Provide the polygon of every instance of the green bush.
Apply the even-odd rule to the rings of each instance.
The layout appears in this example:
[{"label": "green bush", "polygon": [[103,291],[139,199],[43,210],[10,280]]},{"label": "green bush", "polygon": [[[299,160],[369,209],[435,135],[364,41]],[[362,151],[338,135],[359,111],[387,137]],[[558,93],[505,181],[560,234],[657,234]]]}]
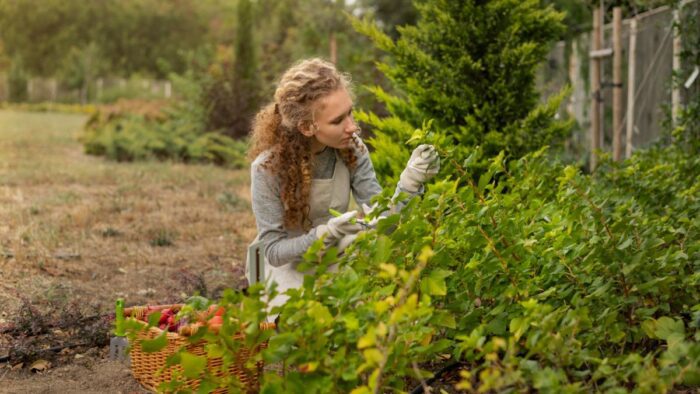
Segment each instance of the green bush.
[{"label": "green bush", "polygon": [[388,118],[380,118],[371,113],[359,111],[357,119],[371,126],[376,136],[368,142],[383,154],[374,156],[374,165],[382,176],[395,180],[409,155],[408,150],[395,146],[410,138],[415,129],[432,120],[441,133],[462,149],[462,157],[475,145],[484,151],[484,158],[490,158],[504,150],[509,157],[518,158],[543,146],[561,142],[569,132],[571,123],[553,120],[567,89],[540,105],[535,85],[535,68],[544,60],[553,42],[559,38],[564,28],[562,22],[564,16],[549,7],[542,7],[539,1],[499,0],[484,2],[471,0],[450,2],[438,1],[416,1],[419,18],[417,25],[398,28],[400,36],[395,42],[370,21],[354,21],[355,28],[372,39],[377,47],[389,55],[390,60],[378,66],[399,93],[393,96],[379,87],[371,88],[378,100],[385,103],[390,114]]},{"label": "green bush", "polygon": [[[120,101],[110,106],[104,106],[92,115],[86,124],[84,133],[80,138],[87,154],[105,156],[110,159],[120,161],[153,160],[172,160],[197,163],[212,163],[241,169],[247,165],[246,156],[247,144],[246,140],[236,140],[220,134],[204,131],[201,120],[201,108],[190,105],[188,100],[175,101],[169,103],[138,100]],[[185,87],[186,81],[178,80],[179,85]]]},{"label": "green bush", "polygon": [[25,70],[24,70],[22,62],[20,58],[14,58],[11,64],[7,78],[8,79],[9,101],[17,103],[28,101],[28,76]]},{"label": "green bush", "polygon": [[[265,317],[261,286],[250,287],[248,296],[229,291],[219,303],[227,308],[223,332],[205,334],[211,354],[236,354],[227,342],[228,335],[245,330],[249,346],[269,338],[269,346],[261,355],[267,363],[284,362],[288,369],[285,378],[265,374],[263,392],[379,392],[408,390],[444,367],[460,369],[460,388],[483,391],[527,391],[564,392],[619,391],[661,392],[700,386],[700,188],[695,180],[700,172],[700,157],[673,146],[641,152],[622,165],[604,161],[598,173],[590,176],[547,160],[545,148],[505,164],[501,155],[489,160],[489,167],[477,182],[471,181],[477,154],[456,165],[450,178],[430,184],[423,199],[413,199],[400,214],[390,216],[359,238],[340,259],[333,248],[323,253],[320,241],[309,250],[300,269],[316,268],[316,275],[306,277],[303,288],[287,292],[291,299],[282,307],[279,334],[262,333],[256,327]],[[213,387],[234,385],[200,369],[194,373]],[[445,145],[438,148],[449,161],[456,160]],[[328,273],[328,265],[340,262],[339,273]],[[387,205],[388,193],[380,202]]]}]

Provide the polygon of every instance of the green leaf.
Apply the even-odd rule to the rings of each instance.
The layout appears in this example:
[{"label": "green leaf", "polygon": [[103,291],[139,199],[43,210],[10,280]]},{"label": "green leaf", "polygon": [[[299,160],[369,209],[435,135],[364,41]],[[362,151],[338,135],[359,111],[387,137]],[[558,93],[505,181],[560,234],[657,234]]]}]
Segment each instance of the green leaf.
[{"label": "green leaf", "polygon": [[206,345],[207,355],[207,357],[212,358],[218,358],[222,357],[225,353],[225,349],[218,344],[214,343],[211,343]]},{"label": "green leaf", "polygon": [[263,351],[264,360],[272,363],[280,361],[287,357],[292,350],[293,347],[296,342],[296,336],[292,333],[286,332],[288,333],[280,333],[272,336],[268,343],[268,348]]},{"label": "green leaf", "polygon": [[673,319],[669,317],[664,316],[656,320],[656,328],[654,333],[658,338],[666,340],[674,334],[680,334],[685,335],[685,330],[684,325],[682,321]]},{"label": "green leaf", "polygon": [[432,320],[437,325],[453,329],[457,328],[456,327],[456,321],[454,315],[446,311],[438,311],[434,316]]},{"label": "green leaf", "polygon": [[626,239],[617,246],[617,249],[622,250],[626,249],[628,247],[632,244],[633,240],[630,236],[629,238]]},{"label": "green leaf", "polygon": [[181,364],[183,368],[184,375],[189,378],[198,378],[202,373],[205,369],[207,365],[207,360],[205,356],[199,356],[185,351],[181,353]]},{"label": "green leaf", "polygon": [[364,356],[367,361],[368,362],[373,365],[377,365],[382,361],[383,357],[382,353],[378,350],[375,348],[364,349],[363,354]]},{"label": "green leaf", "polygon": [[517,341],[526,331],[529,325],[529,323],[526,319],[522,317],[512,319],[509,326],[509,330]]},{"label": "green leaf", "polygon": [[161,317],[161,312],[159,311],[154,311],[154,312],[148,315],[148,323],[149,327],[157,327],[159,321]]},{"label": "green leaf", "polygon": [[206,394],[210,393],[219,387],[219,386],[216,382],[209,379],[201,379],[200,383],[197,389],[197,394]]},{"label": "green leaf", "polygon": [[314,301],[310,303],[312,306],[308,309],[307,314],[313,321],[322,326],[331,325],[333,318],[328,309],[328,308],[318,302]]},{"label": "green leaf", "polygon": [[447,286],[445,280],[445,278],[451,274],[451,272],[443,269],[435,269],[430,272],[427,277],[424,277],[421,282],[422,290],[429,295],[443,296],[447,294]]},{"label": "green leaf", "polygon": [[392,240],[388,237],[384,235],[377,236],[375,247],[374,254],[372,258],[372,262],[376,265],[378,265],[387,261],[391,255],[392,251]]},{"label": "green leaf", "polygon": [[426,133],[427,132],[421,129],[415,129],[411,137],[406,142],[407,145],[409,145],[420,142],[421,141],[425,138]]},{"label": "green leaf", "polygon": [[168,344],[167,335],[167,331],[163,331],[160,335],[153,339],[149,340],[142,340],[141,345],[142,350],[146,353],[151,353],[159,351],[164,348]]},{"label": "green leaf", "polygon": [[489,173],[485,173],[480,176],[478,183],[478,187],[479,191],[483,192],[491,179],[491,175]]}]

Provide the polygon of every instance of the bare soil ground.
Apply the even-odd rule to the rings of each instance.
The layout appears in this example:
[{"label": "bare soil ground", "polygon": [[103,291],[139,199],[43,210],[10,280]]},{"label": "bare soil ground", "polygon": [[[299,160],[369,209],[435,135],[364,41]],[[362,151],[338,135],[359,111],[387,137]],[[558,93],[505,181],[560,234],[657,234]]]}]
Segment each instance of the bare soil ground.
[{"label": "bare soil ground", "polygon": [[[248,170],[231,170],[214,166],[156,162],[118,163],[85,155],[77,138],[86,119],[80,115],[0,111],[0,329],[0,359],[10,356],[9,362],[0,363],[0,392],[65,393],[142,392],[123,365],[105,360],[105,346],[79,346],[55,352],[17,352],[17,343],[25,345],[33,333],[42,338],[39,346],[47,347],[69,341],[85,331],[85,327],[72,327],[69,320],[89,322],[97,327],[113,309],[115,298],[124,297],[128,306],[179,302],[195,292],[214,298],[223,288],[244,286],[243,265],[246,245],[255,237],[255,223],[250,207]],[[41,372],[32,372],[29,367],[38,359],[52,363]],[[103,333],[95,328],[91,333]]]}]

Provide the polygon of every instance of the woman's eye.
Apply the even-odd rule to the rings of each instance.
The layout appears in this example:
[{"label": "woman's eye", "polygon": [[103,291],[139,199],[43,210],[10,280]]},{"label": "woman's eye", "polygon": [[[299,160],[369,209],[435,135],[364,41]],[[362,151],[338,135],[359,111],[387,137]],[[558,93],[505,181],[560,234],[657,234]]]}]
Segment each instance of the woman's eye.
[{"label": "woman's eye", "polygon": [[337,125],[338,125],[342,122],[343,118],[336,120],[332,122],[332,124]]}]

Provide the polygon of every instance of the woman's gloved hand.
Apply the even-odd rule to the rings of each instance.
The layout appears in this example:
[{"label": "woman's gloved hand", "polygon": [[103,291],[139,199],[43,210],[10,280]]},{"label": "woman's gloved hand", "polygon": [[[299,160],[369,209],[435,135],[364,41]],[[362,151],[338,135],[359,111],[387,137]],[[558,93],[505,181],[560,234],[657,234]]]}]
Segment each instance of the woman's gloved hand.
[{"label": "woman's gloved hand", "polygon": [[357,221],[357,211],[349,211],[337,217],[333,217],[325,224],[320,225],[315,228],[315,233],[318,238],[325,237],[323,242],[327,245],[331,245],[346,236],[349,235],[355,234],[362,230],[362,226]]},{"label": "woman's gloved hand", "polygon": [[412,153],[406,167],[400,175],[399,185],[403,189],[410,192],[416,192],[420,190],[421,185],[438,173],[440,168],[440,161],[437,153],[432,145],[423,144],[418,146]]},{"label": "woman's gloved hand", "polygon": [[338,241],[338,246],[337,246],[339,254],[343,253],[346,248],[351,244],[352,244],[359,235],[359,231],[358,233],[346,235]]}]

